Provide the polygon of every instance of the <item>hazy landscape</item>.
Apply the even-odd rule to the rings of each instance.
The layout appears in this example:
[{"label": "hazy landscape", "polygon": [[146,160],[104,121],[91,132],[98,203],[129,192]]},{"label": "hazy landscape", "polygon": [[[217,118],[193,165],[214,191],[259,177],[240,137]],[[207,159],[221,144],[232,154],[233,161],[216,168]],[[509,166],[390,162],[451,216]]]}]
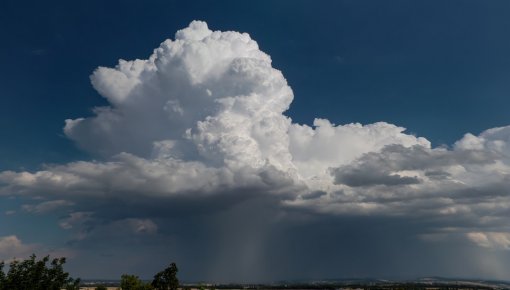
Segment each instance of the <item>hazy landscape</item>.
[{"label": "hazy landscape", "polygon": [[[433,290],[434,289],[510,289],[510,282],[500,281],[468,280],[461,280],[441,278],[423,278],[419,279],[406,281],[397,281],[370,279],[338,280],[307,282],[284,282],[268,284],[248,284],[244,285],[238,284],[213,285],[207,284],[186,284],[182,285],[183,289],[195,290],[204,289],[255,289],[259,290],[268,289],[274,290],[287,289],[337,289],[341,290],[360,289],[427,289]],[[96,285],[110,285],[107,290],[114,290],[118,289],[119,281],[86,281],[85,283],[90,285],[90,287],[82,287],[81,290],[94,290]]]}]

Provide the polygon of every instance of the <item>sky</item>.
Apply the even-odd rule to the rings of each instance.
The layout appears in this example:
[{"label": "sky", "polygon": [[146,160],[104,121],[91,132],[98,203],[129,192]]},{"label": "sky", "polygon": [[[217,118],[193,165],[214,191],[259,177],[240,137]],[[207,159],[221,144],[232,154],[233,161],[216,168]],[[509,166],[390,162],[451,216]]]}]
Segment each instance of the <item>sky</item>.
[{"label": "sky", "polygon": [[125,272],[148,279],[172,262],[178,263],[181,281],[256,282],[368,277],[402,279],[432,276],[510,280],[510,116],[510,38],[509,1],[278,1],[1,1],[0,6],[0,131],[0,260],[37,254],[68,257],[67,271],[84,279],[115,279]]}]

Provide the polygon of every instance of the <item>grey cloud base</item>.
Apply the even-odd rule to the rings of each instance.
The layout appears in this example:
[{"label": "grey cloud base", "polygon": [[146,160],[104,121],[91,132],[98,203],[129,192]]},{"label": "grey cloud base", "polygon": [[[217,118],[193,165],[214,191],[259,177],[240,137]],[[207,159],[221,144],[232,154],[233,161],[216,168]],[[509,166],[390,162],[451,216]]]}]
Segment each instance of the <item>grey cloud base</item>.
[{"label": "grey cloud base", "polygon": [[[176,259],[206,279],[226,281],[252,281],[268,279],[317,278],[376,275],[389,276],[397,272],[403,276],[437,274],[464,275],[445,259],[435,273],[429,273],[443,253],[449,251],[448,257],[471,263],[465,273],[480,273],[489,277],[510,279],[499,267],[507,265],[510,246],[510,226],[505,218],[510,212],[510,127],[489,129],[478,136],[467,134],[451,148],[431,148],[429,140],[404,133],[405,129],[388,123],[335,125],[324,119],[315,119],[313,126],[296,124],[284,113],[291,105],[293,94],[281,72],[272,67],[271,60],[246,33],[211,31],[204,22],[194,21],[186,28],[177,32],[174,40],[165,40],[147,60],[121,61],[115,68],[99,67],[91,77],[92,85],[109,102],[110,106],[95,108],[93,117],[67,120],[64,131],[68,137],[98,160],[47,166],[38,172],[0,171],[0,194],[24,199],[23,213],[34,215],[62,213],[58,226],[70,233],[69,245],[82,260],[83,271],[94,274],[93,258],[100,259],[101,253],[120,259],[134,245],[149,245],[128,261],[150,270],[149,262],[163,250],[167,258]],[[17,237],[4,237],[0,242],[24,249]],[[98,245],[103,237],[111,246]],[[384,271],[377,267],[392,260]],[[468,251],[478,258],[465,258]]]}]

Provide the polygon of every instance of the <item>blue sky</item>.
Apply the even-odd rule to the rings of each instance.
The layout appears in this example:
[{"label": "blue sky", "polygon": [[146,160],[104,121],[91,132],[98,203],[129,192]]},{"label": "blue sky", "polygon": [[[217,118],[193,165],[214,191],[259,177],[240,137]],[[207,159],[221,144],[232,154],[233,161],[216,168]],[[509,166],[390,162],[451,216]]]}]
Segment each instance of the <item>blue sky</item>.
[{"label": "blue sky", "polygon": [[[510,279],[501,267],[508,266],[510,228],[503,218],[508,212],[508,142],[510,75],[509,3],[505,1],[185,1],[104,1],[70,2],[5,1],[0,4],[1,60],[0,131],[0,190],[4,215],[0,221],[0,236],[17,238],[0,240],[0,256],[8,260],[10,252],[24,253],[32,251],[69,254],[71,269],[84,278],[115,278],[129,271],[148,277],[168,260],[177,260],[186,280],[228,280],[263,281],[279,279],[353,277],[412,277],[430,275],[471,276]],[[219,31],[245,32],[259,45],[243,44],[241,50],[217,55],[209,45],[202,54],[183,48],[176,64],[158,68],[154,79],[136,76],[119,85],[117,72],[97,67],[115,68],[119,60],[147,59],[165,39],[176,39],[175,32],[188,27],[193,20],[205,21],[208,27],[190,25],[190,35]],[[230,107],[223,102],[209,102],[206,95],[220,99],[232,97],[240,104]],[[222,58],[236,74],[219,73],[224,64],[205,65]],[[461,261],[474,264],[464,272],[455,268],[450,261]],[[191,83],[181,84],[174,67],[184,70]],[[258,87],[253,76],[273,84],[271,89]],[[181,37],[191,47],[198,45],[193,35]],[[93,107],[110,106],[113,113],[93,111]],[[400,266],[409,259],[422,260],[407,267]],[[230,40],[232,47],[243,37],[237,35]],[[265,103],[273,103],[271,111],[260,106]],[[134,180],[141,181],[128,188],[122,186]],[[83,119],[75,126],[64,121]],[[148,76],[153,64],[144,64]],[[159,172],[158,177],[148,176],[146,172]],[[170,56],[161,51],[158,60]],[[267,73],[258,77],[256,68]],[[136,91],[129,86],[139,81]],[[169,97],[164,107],[158,102]],[[238,124],[252,124],[251,130]],[[252,183],[256,175],[262,183]],[[248,91],[252,99],[243,98]]]},{"label": "blue sky", "polygon": [[311,123],[316,116],[326,117],[336,123],[388,121],[405,127],[411,132],[428,138],[436,144],[450,144],[467,132],[478,133],[485,129],[507,124],[509,57],[510,41],[505,35],[510,25],[506,12],[509,4],[504,1],[485,3],[478,1],[446,2],[438,1],[379,3],[368,1],[325,1],[315,4],[305,1],[288,1],[250,3],[182,2],[164,1],[149,5],[136,1],[80,4],[57,1],[50,3],[7,1],[2,4],[2,34],[5,40],[0,53],[3,66],[2,130],[7,141],[1,144],[2,168],[35,167],[44,162],[56,162],[84,156],[60,135],[64,119],[90,114],[90,108],[106,102],[90,87],[88,76],[98,66],[114,65],[119,58],[129,59],[145,57],[162,41],[194,19],[206,20],[215,29],[248,32],[273,59],[274,66],[283,71],[296,96],[288,114],[299,123]]}]

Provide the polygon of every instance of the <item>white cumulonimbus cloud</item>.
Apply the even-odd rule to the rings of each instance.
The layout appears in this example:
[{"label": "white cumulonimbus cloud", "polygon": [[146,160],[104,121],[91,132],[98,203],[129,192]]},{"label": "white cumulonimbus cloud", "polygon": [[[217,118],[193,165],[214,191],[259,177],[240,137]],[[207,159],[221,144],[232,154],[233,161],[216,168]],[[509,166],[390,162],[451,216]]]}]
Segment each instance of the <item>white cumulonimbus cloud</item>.
[{"label": "white cumulonimbus cloud", "polygon": [[[507,189],[510,182],[510,127],[490,129],[477,136],[468,133],[451,148],[431,148],[429,140],[404,133],[405,129],[388,123],[335,125],[324,119],[315,119],[313,126],[297,124],[284,114],[293,101],[293,93],[281,72],[271,66],[271,60],[246,33],[211,31],[205,22],[193,21],[188,27],[177,32],[174,40],[165,40],[147,60],[121,61],[115,68],[99,67],[91,76],[92,85],[109,102],[110,106],[94,108],[94,116],[66,121],[64,132],[76,145],[103,161],[83,161],[51,166],[36,172],[0,172],[0,193],[8,195],[44,196],[50,200],[45,204],[24,206],[26,211],[43,212],[50,208],[80,204],[80,198],[93,196],[96,200],[131,197],[169,199],[179,196],[201,197],[228,194],[242,195],[247,192],[280,196],[281,205],[316,212],[338,215],[378,214],[395,216],[413,214],[444,219],[446,224],[453,215],[457,228],[467,227],[490,228],[490,232],[510,232],[508,225],[501,220],[510,207]],[[469,239],[480,242],[481,236],[466,229],[465,233]],[[498,244],[490,234],[485,245]],[[156,226],[146,222],[148,232],[155,232]],[[73,227],[68,221],[62,227]],[[80,212],[94,211],[90,207]]]}]

